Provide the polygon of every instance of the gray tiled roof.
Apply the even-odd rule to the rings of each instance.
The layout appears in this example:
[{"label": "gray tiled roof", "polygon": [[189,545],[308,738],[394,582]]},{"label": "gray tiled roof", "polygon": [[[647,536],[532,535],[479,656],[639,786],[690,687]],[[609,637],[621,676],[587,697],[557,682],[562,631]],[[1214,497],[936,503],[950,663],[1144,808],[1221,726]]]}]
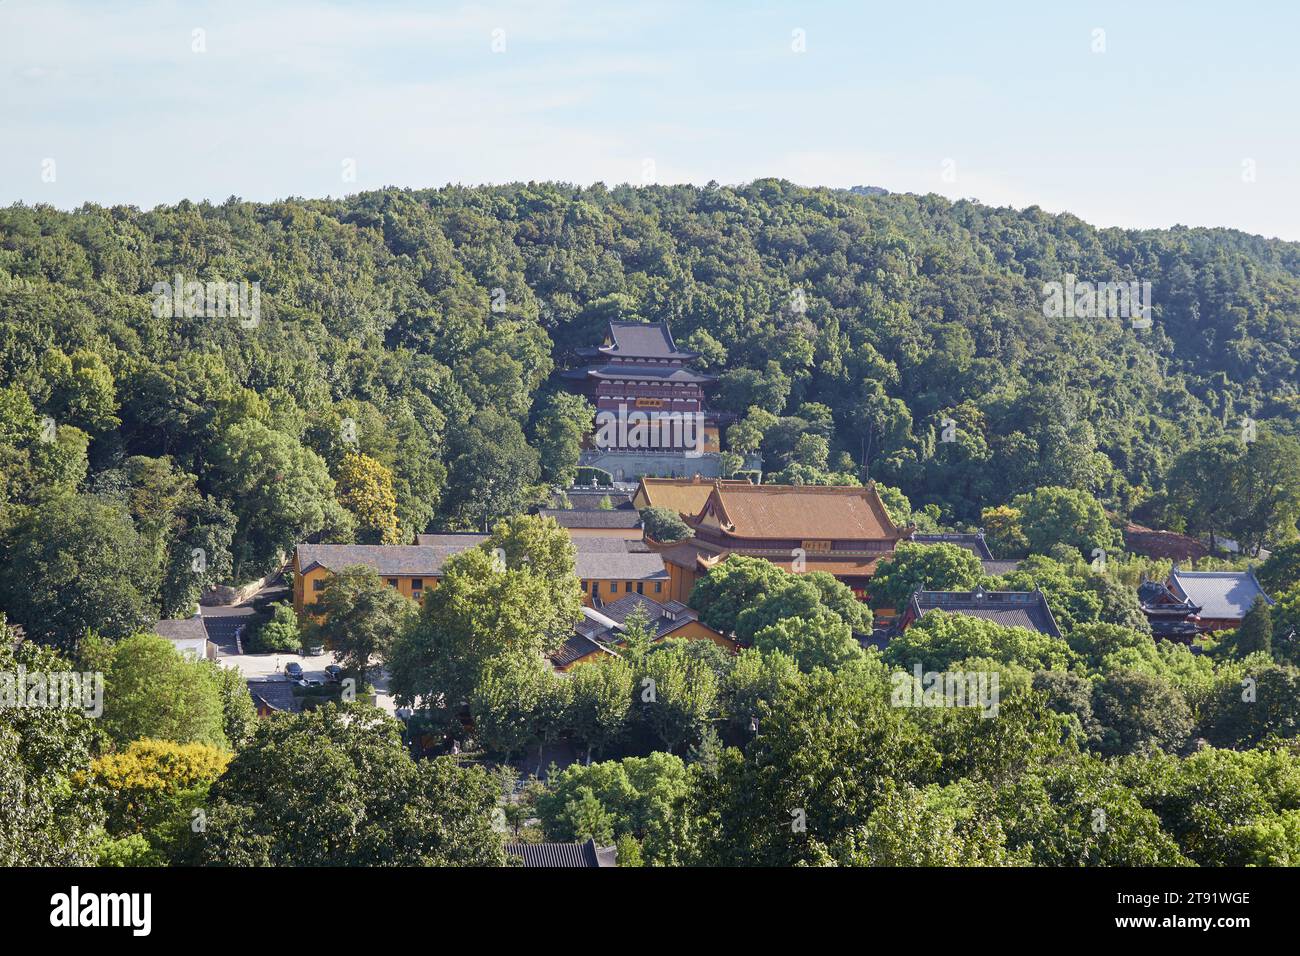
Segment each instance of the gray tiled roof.
[{"label": "gray tiled roof", "polygon": [[676,355],[693,355],[694,353],[681,352],[676,347],[667,324],[660,323],[611,322],[609,328],[615,352],[640,357],[668,357]]},{"label": "gray tiled roof", "polygon": [[697,619],[698,615],[695,611],[676,601],[659,602],[645,596],[632,594],[604,604],[599,608],[599,612],[622,626],[638,607],[643,607],[651,625],[655,628],[655,638],[662,637],[686,623]]},{"label": "gray tiled roof", "polygon": [[602,488],[578,487],[556,494],[552,500],[552,508],[559,508],[562,493],[572,510],[600,510],[601,503],[606,497],[614,508],[631,508],[632,493],[610,488]]},{"label": "gray tiled roof", "polygon": [[170,640],[185,640],[198,639],[207,640],[207,631],[202,617],[197,615],[192,617],[183,619],[168,619],[158,621],[154,629],[155,633]]},{"label": "gray tiled roof", "polygon": [[650,553],[653,549],[641,539],[626,538],[621,536],[576,536],[572,540],[577,552],[604,553]]},{"label": "gray tiled roof", "polygon": [[[584,624],[590,625],[594,623],[584,619],[584,621],[575,627],[575,631],[556,652],[551,655],[550,659],[556,667],[564,667],[590,654],[602,652],[614,656],[613,652],[593,636],[588,634]],[[603,632],[603,627],[596,629]]]},{"label": "gray tiled roof", "polygon": [[641,519],[639,513],[632,509],[590,510],[542,509],[538,514],[555,519],[560,526],[565,528],[592,529],[631,529],[639,527]]},{"label": "gray tiled roof", "polygon": [[916,591],[910,601],[910,609],[915,617],[920,618],[935,610],[968,615],[992,621],[1005,626],[1023,627],[1056,637],[1062,637],[1043,592],[1036,590],[1031,592],[962,592]]},{"label": "gray tiled roof", "polygon": [[586,843],[549,843],[533,844],[511,843],[505,846],[507,854],[521,859],[523,867],[612,867],[617,865],[617,852],[615,847],[598,848],[594,841],[589,839]]},{"label": "gray tiled roof", "polygon": [[381,575],[418,575],[436,576],[441,573],[443,565],[449,558],[474,546],[478,542],[466,541],[467,543],[449,546],[403,545],[360,545],[300,544],[297,549],[299,566],[303,571],[317,564],[336,572],[348,567],[359,565],[371,568]]},{"label": "gray tiled roof", "polygon": [[285,680],[251,679],[246,681],[249,692],[255,702],[259,699],[275,710],[293,713],[302,711],[302,699],[293,694],[294,682]]},{"label": "gray tiled roof", "polygon": [[586,377],[614,380],[649,378],[669,382],[678,382],[690,384],[712,382],[714,377],[695,372],[687,368],[668,366],[654,366],[639,364],[627,364],[612,363],[583,370]]},{"label": "gray tiled roof", "polygon": [[944,543],[951,544],[972,552],[983,561],[993,560],[994,556],[988,546],[982,533],[915,533],[910,540],[914,543],[931,545]]},{"label": "gray tiled roof", "polygon": [[1170,579],[1174,593],[1201,607],[1200,617],[1204,619],[1242,619],[1253,605],[1256,598],[1262,597],[1269,605],[1275,603],[1263,590],[1252,571],[1236,572],[1224,571],[1192,572],[1175,569],[1171,571]]},{"label": "gray tiled roof", "polygon": [[669,576],[660,554],[654,552],[634,553],[606,551],[587,551],[579,548],[575,561],[577,575],[580,579],[623,580],[667,580]]},{"label": "gray tiled roof", "polygon": [[450,532],[448,533],[417,534],[417,545],[464,549],[480,544],[488,538],[488,534],[473,532]]}]

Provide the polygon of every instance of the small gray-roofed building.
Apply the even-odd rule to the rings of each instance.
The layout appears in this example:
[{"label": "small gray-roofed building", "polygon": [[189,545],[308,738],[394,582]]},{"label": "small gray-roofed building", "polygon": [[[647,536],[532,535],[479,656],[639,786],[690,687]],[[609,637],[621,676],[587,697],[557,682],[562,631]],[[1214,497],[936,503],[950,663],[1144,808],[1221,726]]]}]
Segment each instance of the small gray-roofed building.
[{"label": "small gray-roofed building", "polygon": [[507,854],[520,860],[524,867],[560,867],[569,868],[592,867],[617,867],[617,847],[598,847],[591,838],[584,843],[544,843],[536,844],[508,843],[505,848]]},{"label": "small gray-roofed building", "polygon": [[640,552],[592,551],[578,548],[575,563],[577,576],[583,580],[669,580],[661,554],[652,551]]},{"label": "small gray-roofed building", "polygon": [[294,684],[291,680],[280,679],[256,678],[245,681],[259,716],[265,716],[270,712],[298,713],[302,708],[302,698],[295,696],[293,692]]},{"label": "small gray-roofed building", "polygon": [[188,618],[180,619],[166,619],[158,621],[154,628],[155,633],[172,643],[179,653],[198,659],[213,659],[216,655],[216,649],[210,639],[204,619],[199,613]]},{"label": "small gray-roofed building", "polygon": [[538,513],[542,516],[552,518],[562,527],[568,529],[634,529],[640,527],[641,519],[639,513],[633,509],[589,510],[543,509]]},{"label": "small gray-roofed building", "polygon": [[166,619],[158,621],[154,629],[155,633],[169,640],[178,641],[207,640],[207,632],[202,616],[197,615],[184,619]]},{"label": "small gray-roofed building", "polygon": [[1231,622],[1239,622],[1250,611],[1256,599],[1261,598],[1269,605],[1276,603],[1262,588],[1252,569],[1244,571],[1182,571],[1175,567],[1170,572],[1169,588],[1175,596],[1200,607],[1199,618],[1203,626],[1220,622],[1222,626],[1234,626]]},{"label": "small gray-roofed building", "polygon": [[951,544],[972,552],[983,561],[992,561],[994,557],[985,540],[983,533],[957,533],[914,533],[909,540],[913,543],[930,545],[939,544]]},{"label": "small gray-roofed building", "polygon": [[1020,592],[986,592],[978,590],[971,592],[919,591],[914,593],[902,618],[901,625],[903,629],[929,613],[938,610],[978,617],[1004,626],[1021,627],[1060,638],[1062,635],[1042,591]]}]

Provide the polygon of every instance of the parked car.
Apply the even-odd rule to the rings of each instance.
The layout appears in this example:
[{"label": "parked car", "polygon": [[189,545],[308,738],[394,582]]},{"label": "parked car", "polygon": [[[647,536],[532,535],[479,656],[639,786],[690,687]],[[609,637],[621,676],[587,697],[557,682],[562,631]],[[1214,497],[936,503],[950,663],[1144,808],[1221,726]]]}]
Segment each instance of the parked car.
[{"label": "parked car", "polygon": [[290,662],[285,665],[284,673],[290,680],[299,680],[303,679],[303,670],[300,664],[296,662]]},{"label": "parked car", "polygon": [[343,678],[343,673],[342,668],[338,665],[332,664],[325,667],[324,670],[326,681],[332,683],[340,683]]},{"label": "parked car", "polygon": [[305,652],[308,656],[319,656],[325,654],[325,646],[321,643],[306,645]]}]

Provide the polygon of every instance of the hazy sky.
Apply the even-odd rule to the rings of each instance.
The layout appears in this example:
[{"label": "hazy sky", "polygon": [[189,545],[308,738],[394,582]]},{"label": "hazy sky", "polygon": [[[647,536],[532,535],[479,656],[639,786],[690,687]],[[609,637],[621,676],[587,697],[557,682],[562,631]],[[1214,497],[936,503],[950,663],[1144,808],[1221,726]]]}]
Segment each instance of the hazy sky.
[{"label": "hazy sky", "polygon": [[1075,213],[1093,224],[1118,226],[1221,225],[1300,241],[1300,3],[1033,2],[743,3],[706,2],[455,2],[0,0],[0,201],[153,205],[177,200],[341,195],[371,188],[554,179],[575,182],[736,183],[767,175],[827,187],[865,184]]}]

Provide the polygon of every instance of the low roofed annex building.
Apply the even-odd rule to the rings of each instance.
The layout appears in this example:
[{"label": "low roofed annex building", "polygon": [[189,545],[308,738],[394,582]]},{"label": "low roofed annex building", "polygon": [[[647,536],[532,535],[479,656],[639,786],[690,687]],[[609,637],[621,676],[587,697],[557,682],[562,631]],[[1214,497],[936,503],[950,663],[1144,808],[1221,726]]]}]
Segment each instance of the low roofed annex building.
[{"label": "low roofed annex building", "polygon": [[899,631],[904,630],[931,612],[940,611],[977,617],[1004,626],[1025,628],[1058,638],[1063,637],[1042,590],[1027,592],[989,592],[978,590],[967,592],[937,591],[921,590],[914,592],[899,622]]},{"label": "low roofed annex building", "polygon": [[660,602],[634,593],[598,608],[584,607],[584,619],[575,626],[573,635],[550,657],[555,670],[566,671],[579,663],[607,655],[616,655],[628,620],[639,608],[643,612],[655,642],[671,638],[708,640],[733,653],[740,648],[736,642],[699,621],[697,612],[677,601]]},{"label": "low roofed annex building", "polygon": [[731,554],[761,557],[787,570],[824,571],[847,584],[861,600],[878,563],[912,533],[893,524],[873,483],[864,486],[760,485],[715,482],[700,512],[687,522],[695,536],[661,550],[672,583],[668,593],[670,599],[687,603],[698,578]]}]

